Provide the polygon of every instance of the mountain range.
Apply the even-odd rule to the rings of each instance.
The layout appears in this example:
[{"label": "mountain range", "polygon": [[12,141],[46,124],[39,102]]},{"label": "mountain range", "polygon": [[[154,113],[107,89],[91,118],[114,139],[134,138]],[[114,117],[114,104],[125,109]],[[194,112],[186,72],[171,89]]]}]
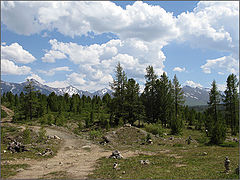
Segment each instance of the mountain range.
[{"label": "mountain range", "polygon": [[[71,96],[74,94],[79,94],[80,97],[84,96],[83,95],[92,97],[96,95],[102,98],[106,93],[110,94],[112,97],[112,92],[110,89],[106,88],[96,91],[92,93],[87,91],[80,90],[70,85],[70,86],[63,88],[53,88],[46,85],[44,85],[40,83],[34,79],[31,79],[32,83],[35,88],[35,90],[37,90],[43,94],[49,95],[52,91],[53,92],[57,95],[63,95],[67,93]],[[207,88],[192,87],[188,86],[183,86],[182,89],[184,93],[185,101],[185,105],[192,106],[207,105],[207,101],[209,100],[209,89]],[[1,94],[11,91],[14,94],[20,94],[24,89],[24,88],[27,84],[27,82],[20,83],[16,83],[1,81]]]}]

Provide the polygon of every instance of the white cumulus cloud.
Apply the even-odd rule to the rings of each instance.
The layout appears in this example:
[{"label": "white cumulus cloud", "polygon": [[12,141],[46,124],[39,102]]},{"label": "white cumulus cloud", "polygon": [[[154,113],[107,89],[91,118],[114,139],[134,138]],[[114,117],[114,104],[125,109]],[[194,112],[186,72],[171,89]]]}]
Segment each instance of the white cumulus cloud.
[{"label": "white cumulus cloud", "polygon": [[49,51],[47,51],[47,54],[46,52],[43,58],[42,56],[42,61],[45,62],[54,63],[56,59],[62,59],[67,58],[65,54],[59,51],[51,50]]},{"label": "white cumulus cloud", "polygon": [[140,1],[136,2],[132,5],[129,5],[124,9],[116,5],[112,2],[107,1],[103,2],[86,2],[82,1],[66,2],[56,2],[2,2],[2,22],[11,30],[19,34],[29,35],[40,32],[43,30],[51,30],[55,29],[65,35],[73,37],[75,36],[88,35],[88,32],[93,32],[97,34],[108,32],[112,32],[118,35],[122,38],[136,38],[147,41],[152,41],[159,39],[166,41],[177,37],[179,33],[179,29],[176,26],[176,19],[172,13],[167,12],[159,6],[155,6],[149,5]]},{"label": "white cumulus cloud", "polygon": [[18,66],[13,62],[6,59],[1,59],[1,73],[4,75],[25,75],[31,73],[31,68],[27,66]]},{"label": "white cumulus cloud", "polygon": [[[145,72],[145,68],[149,65],[153,65],[155,70],[158,75],[161,75],[163,71],[165,58],[166,58],[162,50],[164,43],[162,44],[151,42],[142,41],[135,39],[120,40],[120,39],[115,40],[111,40],[107,42],[100,45],[98,44],[94,44],[87,46],[83,46],[76,43],[69,42],[69,43],[60,42],[55,39],[53,39],[48,42],[51,44],[51,48],[46,54],[51,51],[57,51],[61,53],[66,55],[70,61],[79,66],[79,70],[84,77],[78,78],[77,74],[71,75],[70,79],[72,79],[75,83],[79,82],[79,85],[83,85],[85,80],[87,82],[92,82],[91,88],[95,82],[102,83],[106,86],[111,82],[114,74],[114,70],[117,63],[120,62],[126,72],[128,77],[133,77],[137,80],[143,82],[145,81],[144,76]],[[57,58],[52,60],[55,61]]]},{"label": "white cumulus cloud", "polygon": [[53,76],[56,72],[63,71],[72,71],[69,67],[65,66],[61,67],[59,67],[53,68],[47,71],[43,70],[39,70],[39,72],[49,76]]},{"label": "white cumulus cloud", "polygon": [[185,67],[181,68],[182,67],[176,67],[172,70],[174,71],[183,72],[185,71]]},{"label": "white cumulus cloud", "polygon": [[2,59],[6,59],[17,62],[18,63],[23,63],[25,64],[30,63],[36,60],[36,58],[30,53],[26,50],[24,50],[22,46],[17,43],[14,43],[8,46],[6,45],[2,45],[1,48],[1,57]]},{"label": "white cumulus cloud", "polygon": [[196,88],[196,87],[200,88],[204,87],[200,84],[192,81],[191,80],[187,80],[184,84],[184,85],[188,85],[188,86]]},{"label": "white cumulus cloud", "polygon": [[37,81],[42,84],[45,84],[45,80],[41,78],[41,77],[34,73],[30,74],[32,75],[26,77],[25,79],[27,80],[28,78],[29,80],[33,79]]},{"label": "white cumulus cloud", "polygon": [[232,73],[237,74],[238,72],[238,60],[236,60],[233,56],[229,55],[231,56],[225,56],[215,59],[207,60],[207,62],[203,65],[201,67],[203,71],[203,72],[208,74],[212,73],[212,69],[213,70],[220,72],[220,74],[227,73]]}]

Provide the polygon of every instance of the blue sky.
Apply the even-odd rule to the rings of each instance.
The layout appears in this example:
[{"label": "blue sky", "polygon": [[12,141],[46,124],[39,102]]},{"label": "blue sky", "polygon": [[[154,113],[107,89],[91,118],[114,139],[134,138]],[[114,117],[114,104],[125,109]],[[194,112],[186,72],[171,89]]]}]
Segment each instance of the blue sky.
[{"label": "blue sky", "polygon": [[226,79],[230,72],[238,75],[239,47],[239,11],[238,2],[161,1],[142,1],[86,2],[14,2],[1,2],[1,79],[10,82],[22,82],[29,78],[34,78],[44,84],[54,87],[64,87],[71,85],[83,90],[95,91],[107,87],[114,77],[114,69],[118,61],[121,63],[129,78],[135,78],[143,89],[145,81],[145,69],[148,65],[152,65],[159,76],[165,71],[171,80],[175,73],[181,84],[196,87],[209,87],[214,78],[220,90],[224,90]]}]

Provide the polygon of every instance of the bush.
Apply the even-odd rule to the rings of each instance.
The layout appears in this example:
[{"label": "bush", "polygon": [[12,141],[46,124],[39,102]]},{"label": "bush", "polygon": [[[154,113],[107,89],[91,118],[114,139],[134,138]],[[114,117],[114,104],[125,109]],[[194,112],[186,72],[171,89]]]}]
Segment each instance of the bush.
[{"label": "bush", "polygon": [[47,120],[47,124],[49,124],[50,125],[54,123],[54,116],[52,114],[48,114]]},{"label": "bush", "polygon": [[218,144],[222,147],[237,147],[239,144],[236,142],[225,142],[221,144]]},{"label": "bush", "polygon": [[3,110],[1,108],[1,118],[3,118],[7,117],[7,113]]},{"label": "bush", "polygon": [[173,147],[183,147],[185,145],[181,144],[176,143],[178,144],[173,144]]},{"label": "bush", "polygon": [[208,143],[208,139],[210,139],[205,135],[202,136],[196,139],[197,142],[201,144],[205,144]]},{"label": "bush", "polygon": [[45,140],[46,138],[46,130],[42,127],[41,127],[38,133],[38,142],[41,142]]},{"label": "bush", "polygon": [[155,135],[163,136],[163,130],[160,124],[147,124],[146,126],[145,124],[145,129],[146,131]]},{"label": "bush", "polygon": [[177,119],[175,118],[172,119],[170,126],[171,130],[171,134],[173,134],[177,135],[181,133],[183,128],[183,123],[182,119],[179,118],[181,117],[177,117]]},{"label": "bush", "polygon": [[216,144],[222,144],[226,138],[226,128],[223,123],[218,120],[218,122],[216,122],[211,135],[211,143]]},{"label": "bush", "polygon": [[31,132],[29,128],[27,127],[23,132],[23,141],[25,144],[29,144],[31,141]]},{"label": "bush", "polygon": [[99,131],[94,130],[90,131],[90,138],[93,139],[94,139],[101,136],[103,134]]}]

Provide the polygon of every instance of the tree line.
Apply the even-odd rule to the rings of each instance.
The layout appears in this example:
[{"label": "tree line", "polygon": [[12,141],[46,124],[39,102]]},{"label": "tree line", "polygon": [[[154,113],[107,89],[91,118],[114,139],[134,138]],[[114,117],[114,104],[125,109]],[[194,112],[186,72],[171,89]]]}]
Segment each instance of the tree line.
[{"label": "tree line", "polygon": [[[63,125],[74,119],[78,123],[80,128],[85,127],[89,128],[97,124],[102,128],[107,128],[119,126],[128,123],[133,125],[144,126],[145,123],[164,128],[170,128],[172,134],[180,134],[185,126],[188,128],[193,127],[197,130],[204,130],[210,138],[211,142],[217,144],[221,143],[225,140],[228,127],[233,135],[238,134],[239,124],[238,118],[239,108],[239,102],[237,89],[238,83],[236,75],[230,74],[227,79],[227,87],[222,96],[218,90],[215,80],[212,83],[209,97],[208,108],[203,112],[197,112],[190,107],[184,105],[184,98],[181,86],[176,75],[174,76],[173,81],[169,79],[165,72],[159,77],[155,72],[153,66],[148,66],[146,69],[145,79],[146,79],[144,90],[140,94],[140,85],[132,78],[128,79],[127,76],[120,63],[116,65],[114,81],[109,84],[114,93],[112,98],[109,94],[104,95],[103,98],[96,96],[92,98],[75,94],[70,97],[67,93],[62,96],[58,96],[53,92],[47,96],[37,91],[35,91],[31,81],[28,81],[27,85],[24,90],[20,95],[13,95],[10,91],[2,95],[1,98],[2,103],[15,110],[14,121],[31,121],[38,120],[42,123]],[[219,107],[221,98],[223,101],[224,108],[222,111]]]}]

